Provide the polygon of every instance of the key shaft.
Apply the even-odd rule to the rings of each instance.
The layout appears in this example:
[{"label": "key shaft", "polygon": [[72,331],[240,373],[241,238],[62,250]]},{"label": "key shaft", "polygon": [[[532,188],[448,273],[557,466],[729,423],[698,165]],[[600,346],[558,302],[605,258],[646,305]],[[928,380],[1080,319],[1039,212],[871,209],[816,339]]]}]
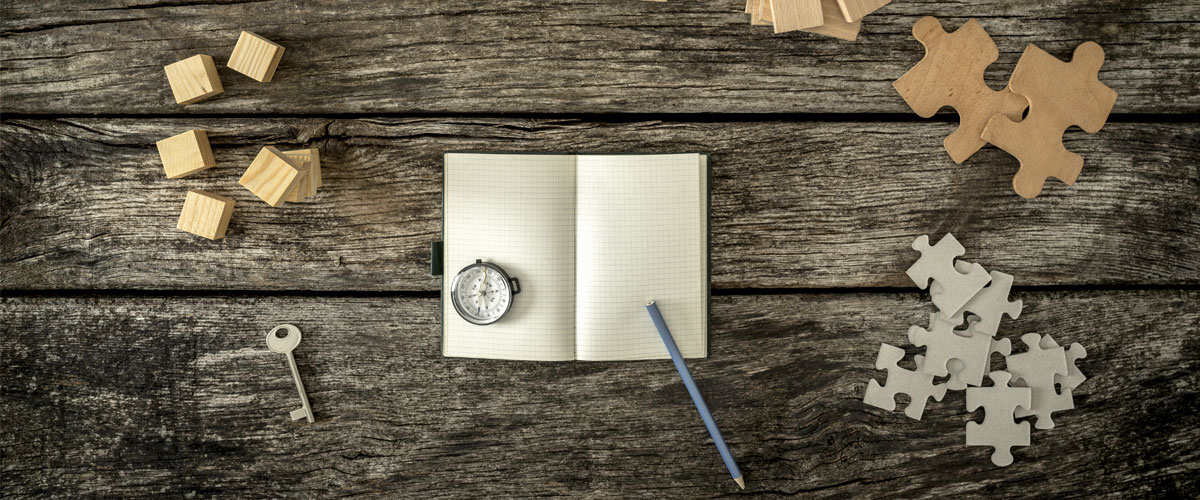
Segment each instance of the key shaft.
[{"label": "key shaft", "polygon": [[293,420],[297,420],[300,418],[306,418],[309,423],[313,423],[314,419],[311,407],[309,403],[303,383],[293,354],[289,350],[286,354],[291,372],[295,382],[303,407],[290,413]]}]

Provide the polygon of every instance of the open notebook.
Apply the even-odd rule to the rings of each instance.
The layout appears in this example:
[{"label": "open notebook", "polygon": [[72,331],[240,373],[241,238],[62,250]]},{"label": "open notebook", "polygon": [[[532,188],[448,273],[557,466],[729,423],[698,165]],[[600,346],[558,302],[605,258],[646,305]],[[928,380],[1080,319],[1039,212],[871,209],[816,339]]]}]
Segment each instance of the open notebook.
[{"label": "open notebook", "polygon": [[[644,307],[646,300],[656,300],[679,348],[685,357],[705,357],[708,353],[708,163],[704,154],[605,155],[446,153],[444,174],[443,255],[444,268],[442,293],[443,349],[444,356],[528,360],[624,360],[670,358]],[[521,289],[506,317],[486,327],[472,324],[457,315],[448,293],[455,273],[478,259],[496,264],[520,280]]]}]

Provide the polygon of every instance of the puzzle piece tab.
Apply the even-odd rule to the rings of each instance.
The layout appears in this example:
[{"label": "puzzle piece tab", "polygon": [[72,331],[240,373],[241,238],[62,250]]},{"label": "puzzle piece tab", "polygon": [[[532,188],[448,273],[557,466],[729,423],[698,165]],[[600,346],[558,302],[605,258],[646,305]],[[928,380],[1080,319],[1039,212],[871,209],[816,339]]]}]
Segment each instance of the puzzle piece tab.
[{"label": "puzzle piece tab", "polygon": [[1019,120],[1027,103],[1025,98],[1007,89],[999,91],[992,90],[985,82],[984,73],[987,67],[997,60],[999,51],[989,35],[974,18],[952,33],[947,33],[936,18],[927,16],[916,21],[912,30],[913,35],[927,49],[924,58],[892,84],[908,105],[921,117],[930,118],[943,106],[951,106],[957,111],[960,119],[959,127],[944,140],[944,146],[953,160],[960,164],[986,144],[981,135],[990,118],[998,114]]},{"label": "puzzle piece tab", "polygon": [[965,253],[965,248],[948,232],[936,245],[930,246],[928,236],[922,235],[915,239],[912,245],[913,249],[919,251],[923,255],[905,273],[922,289],[926,288],[930,279],[934,281],[934,287],[930,289],[932,301],[944,314],[949,315],[958,311],[987,284],[991,278],[985,269],[978,264],[961,263],[968,266],[969,271],[963,274],[956,269],[955,259]]},{"label": "puzzle piece tab", "polygon": [[945,384],[933,384],[933,376],[923,373],[924,357],[919,355],[914,357],[917,368],[915,372],[898,367],[898,363],[904,356],[904,349],[886,344],[881,344],[875,367],[879,370],[887,370],[888,374],[885,386],[880,386],[875,379],[869,380],[863,401],[867,404],[890,411],[895,409],[894,395],[902,393],[908,395],[910,402],[904,413],[909,417],[920,421],[928,398],[932,397],[938,401],[942,401],[947,389]]},{"label": "puzzle piece tab", "polygon": [[[1009,339],[994,340],[990,335],[969,329],[964,336],[954,331],[957,324],[947,320],[936,313],[931,313],[930,318],[930,330],[913,325],[908,332],[909,343],[926,348],[923,370],[926,374],[937,376],[952,375],[946,385],[949,390],[964,390],[968,385],[980,386],[989,366],[989,358],[992,352],[999,352],[1005,355],[1011,352]],[[955,371],[949,369],[951,360],[958,360]]]},{"label": "puzzle piece tab", "polygon": [[1031,406],[1016,412],[1016,417],[1037,416],[1035,427],[1039,429],[1050,429],[1055,426],[1050,414],[1054,411],[1073,408],[1073,403],[1063,408],[1066,403],[1062,400],[1055,387],[1056,376],[1064,376],[1068,374],[1066,357],[1064,349],[1056,344],[1052,338],[1029,332],[1020,338],[1028,347],[1028,351],[1007,357],[1007,369],[1015,382],[1031,389],[1032,393]]},{"label": "puzzle piece tab", "polygon": [[1014,412],[1019,408],[1029,408],[1031,399],[1031,390],[1027,388],[1009,386],[1011,374],[1001,371],[996,371],[989,374],[995,385],[991,387],[969,387],[966,392],[967,411],[974,411],[983,406],[985,414],[983,423],[968,422],[966,428],[966,445],[971,446],[992,446],[994,450],[991,458],[994,465],[1007,466],[1013,462],[1011,446],[1028,446],[1030,442],[1030,430],[1028,422],[1015,423]]},{"label": "puzzle piece tab", "polygon": [[[1080,371],[1076,365],[1077,360],[1086,357],[1087,353],[1083,346],[1077,343],[1073,343],[1065,352],[1068,372],[1066,376],[1058,375],[1055,376],[1055,382],[1060,385],[1063,389],[1074,389],[1086,380],[1086,376]],[[1046,338],[1053,342],[1053,340],[1047,334]]]},{"label": "puzzle piece tab", "polygon": [[1098,72],[1104,61],[1104,50],[1095,42],[1085,42],[1076,48],[1071,62],[1065,63],[1033,45],[1027,46],[1010,79],[1008,89],[1029,99],[1029,112],[1023,121],[1004,116],[993,116],[982,131],[982,138],[1018,158],[1020,166],[1013,180],[1014,189],[1022,197],[1033,198],[1040,194],[1047,178],[1055,177],[1070,185],[1075,182],[1083,167],[1083,158],[1063,147],[1062,136],[1068,127],[1075,125],[1090,133],[1097,133],[1105,123],[1117,99],[1117,92],[1098,81]]},{"label": "puzzle piece tab", "polygon": [[[957,325],[962,323],[964,312],[972,312],[979,321],[973,324],[976,331],[993,336],[998,332],[1000,322],[1004,313],[1014,319],[1019,318],[1023,305],[1022,301],[1008,301],[1008,297],[1013,281],[1013,276],[1002,272],[990,271],[991,284],[980,291],[972,298],[953,316],[948,319]],[[972,265],[963,261],[956,261],[955,268],[961,273],[969,273]]]}]

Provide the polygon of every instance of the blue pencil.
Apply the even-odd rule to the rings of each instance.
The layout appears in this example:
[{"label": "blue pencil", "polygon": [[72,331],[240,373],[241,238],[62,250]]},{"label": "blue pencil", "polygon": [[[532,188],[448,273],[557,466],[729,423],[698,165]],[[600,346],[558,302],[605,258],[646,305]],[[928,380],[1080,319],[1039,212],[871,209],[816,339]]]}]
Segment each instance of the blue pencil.
[{"label": "blue pencil", "polygon": [[731,475],[740,488],[744,489],[744,482],[742,474],[727,446],[719,429],[693,379],[675,342],[655,302],[651,299],[645,306],[666,347],[714,442]]}]

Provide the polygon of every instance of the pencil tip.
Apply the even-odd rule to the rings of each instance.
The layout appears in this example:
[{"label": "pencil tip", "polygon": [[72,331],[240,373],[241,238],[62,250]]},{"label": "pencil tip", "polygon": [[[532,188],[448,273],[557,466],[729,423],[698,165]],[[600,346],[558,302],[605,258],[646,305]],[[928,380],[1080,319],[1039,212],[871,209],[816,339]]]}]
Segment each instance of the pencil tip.
[{"label": "pencil tip", "polygon": [[744,480],[743,477],[739,476],[739,477],[734,478],[735,481],[741,489],[745,488],[744,484]]}]

